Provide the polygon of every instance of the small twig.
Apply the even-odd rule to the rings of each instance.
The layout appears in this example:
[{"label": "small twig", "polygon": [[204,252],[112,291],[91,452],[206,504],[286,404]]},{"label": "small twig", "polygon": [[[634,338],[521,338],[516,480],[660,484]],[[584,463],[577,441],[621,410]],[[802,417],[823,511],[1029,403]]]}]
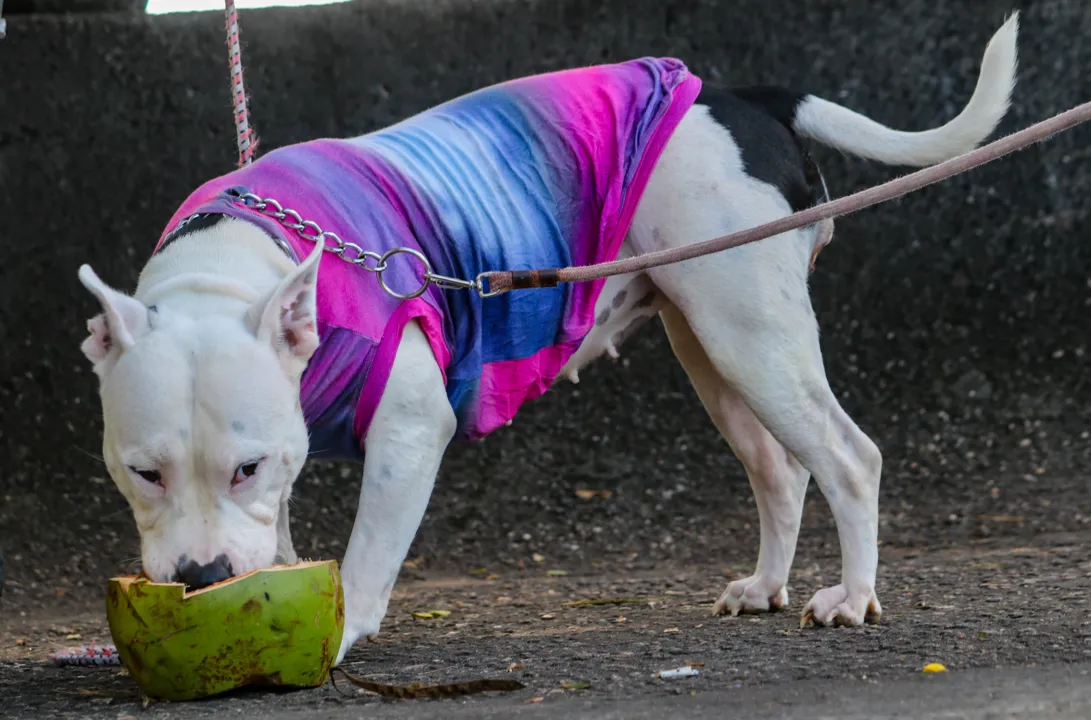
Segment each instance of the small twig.
[{"label": "small twig", "polygon": [[568,607],[596,606],[630,604],[648,604],[660,602],[660,600],[653,598],[619,597],[617,598],[593,599],[587,599],[563,603],[563,606]]}]

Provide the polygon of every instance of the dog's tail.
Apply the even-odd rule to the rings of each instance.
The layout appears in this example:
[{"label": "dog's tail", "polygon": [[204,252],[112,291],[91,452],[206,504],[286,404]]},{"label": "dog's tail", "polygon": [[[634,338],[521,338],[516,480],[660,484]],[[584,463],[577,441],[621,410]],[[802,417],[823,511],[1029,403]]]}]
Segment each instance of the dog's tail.
[{"label": "dog's tail", "polygon": [[771,88],[753,88],[736,91],[740,96],[763,106],[783,123],[799,135],[854,155],[892,165],[922,167],[938,163],[974,149],[994,131],[1008,109],[1016,77],[1018,17],[1017,11],[995,33],[986,47],[976,87],[968,103],[959,115],[941,127],[919,132],[909,132],[892,129],[842,106],[812,95],[800,95]]}]

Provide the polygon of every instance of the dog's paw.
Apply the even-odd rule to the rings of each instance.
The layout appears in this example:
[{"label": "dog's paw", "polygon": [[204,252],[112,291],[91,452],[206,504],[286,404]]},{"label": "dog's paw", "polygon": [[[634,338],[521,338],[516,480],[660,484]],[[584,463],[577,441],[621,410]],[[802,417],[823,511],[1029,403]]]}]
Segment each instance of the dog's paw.
[{"label": "dog's paw", "polygon": [[784,608],[788,603],[788,595],[784,582],[759,575],[755,575],[743,579],[732,581],[713,607],[713,615],[729,614],[735,616],[741,614],[772,612]]},{"label": "dog's paw", "polygon": [[881,617],[881,606],[873,590],[851,593],[842,585],[820,589],[806,605],[802,613],[800,627],[806,627],[815,625],[826,626],[859,626],[865,623],[878,624]]},{"label": "dog's paw", "polygon": [[345,656],[358,641],[365,639],[369,641],[374,641],[378,635],[383,614],[376,611],[367,613],[356,618],[347,615],[340,649],[334,665],[340,665]]},{"label": "dog's paw", "polygon": [[345,657],[360,637],[354,634],[350,634],[346,628],[346,630],[343,635],[338,654],[333,664],[334,667],[340,666]]},{"label": "dog's paw", "polygon": [[346,626],[343,634],[341,646],[333,666],[339,666],[344,658],[356,643],[361,640],[374,641],[378,635],[378,624],[376,623],[372,628],[366,629],[356,629]]}]

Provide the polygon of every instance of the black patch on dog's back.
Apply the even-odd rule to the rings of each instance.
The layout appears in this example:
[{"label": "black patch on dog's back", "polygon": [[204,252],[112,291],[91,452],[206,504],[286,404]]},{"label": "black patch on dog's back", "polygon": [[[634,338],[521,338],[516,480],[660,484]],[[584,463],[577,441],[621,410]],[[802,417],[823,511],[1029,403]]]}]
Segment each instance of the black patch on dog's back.
[{"label": "black patch on dog's back", "polygon": [[712,117],[730,131],[740,150],[745,170],[749,175],[778,189],[788,202],[793,212],[810,207],[823,199],[825,195],[817,167],[791,128],[796,109],[804,96],[783,89],[758,87],[731,90],[705,86],[701,92],[696,103],[707,106]]},{"label": "black patch on dog's back", "polygon": [[740,98],[762,108],[785,127],[791,130],[794,124],[797,109],[806,96],[800,93],[776,86],[742,86],[734,88],[730,91]]}]

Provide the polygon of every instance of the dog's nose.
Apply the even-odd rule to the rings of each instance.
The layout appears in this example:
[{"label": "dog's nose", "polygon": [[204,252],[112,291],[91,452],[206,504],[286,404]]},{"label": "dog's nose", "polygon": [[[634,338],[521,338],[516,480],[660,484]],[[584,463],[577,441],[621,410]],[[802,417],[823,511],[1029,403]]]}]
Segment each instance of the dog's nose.
[{"label": "dog's nose", "polygon": [[179,560],[176,581],[184,583],[188,590],[197,590],[228,579],[234,576],[231,564],[225,554],[220,554],[210,563],[201,565],[183,555]]}]

